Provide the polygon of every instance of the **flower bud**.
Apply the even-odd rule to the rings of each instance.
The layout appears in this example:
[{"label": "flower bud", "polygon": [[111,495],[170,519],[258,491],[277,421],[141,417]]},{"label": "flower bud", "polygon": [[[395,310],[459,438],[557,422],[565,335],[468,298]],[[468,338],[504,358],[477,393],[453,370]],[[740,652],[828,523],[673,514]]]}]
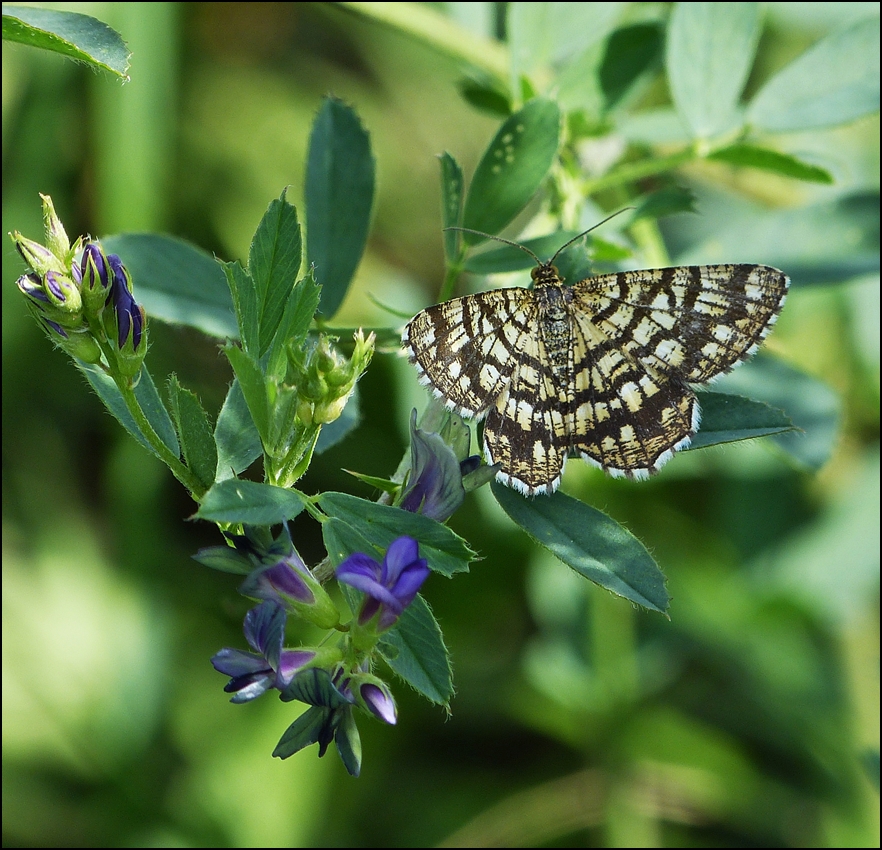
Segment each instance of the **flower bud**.
[{"label": "flower bud", "polygon": [[31,272],[20,277],[17,281],[17,286],[23,294],[34,302],[42,309],[51,302],[43,288],[42,282],[39,276],[35,273]]},{"label": "flower bud", "polygon": [[124,375],[132,377],[138,373],[147,350],[146,342],[142,343],[146,320],[143,308],[136,303],[132,295],[130,277],[128,272],[118,256],[112,254],[107,256],[107,261],[112,277],[110,292],[108,300],[113,306],[114,310],[105,310],[102,316],[109,342],[117,344],[119,353],[118,363],[121,371]]},{"label": "flower bud", "polygon": [[50,271],[65,274],[67,270],[62,262],[47,248],[41,244],[22,236],[17,230],[9,234],[19,253],[27,265],[41,277]]},{"label": "flower bud", "polygon": [[55,211],[53,203],[50,196],[40,194],[43,204],[43,220],[46,245],[56,258],[66,264],[71,255],[71,247],[69,239],[63,226]]},{"label": "flower bud", "polygon": [[44,274],[44,288],[50,302],[58,309],[71,314],[80,313],[82,309],[82,301],[79,290],[74,281],[68,276],[50,270]]},{"label": "flower bud", "polygon": [[111,285],[111,274],[108,267],[107,258],[100,246],[95,243],[90,243],[85,247],[79,268],[82,282],[82,296],[87,312],[91,315],[96,317],[101,314],[106,304]]},{"label": "flower bud", "polygon": [[340,417],[357,381],[370,362],[374,348],[374,334],[366,339],[360,329],[355,335],[355,346],[352,357],[348,360],[332,347],[330,340],[322,335],[312,351],[306,354],[300,351],[289,351],[289,359],[293,381],[302,402],[297,412],[302,413],[301,420],[304,424],[326,425]]},{"label": "flower bud", "polygon": [[360,706],[387,724],[394,725],[397,721],[397,708],[393,697],[387,685],[381,680],[374,676],[367,674],[354,674],[349,681],[348,689]]},{"label": "flower bud", "polygon": [[246,596],[267,601],[273,601],[290,611],[324,629],[334,628],[339,623],[339,612],[329,595],[294,551],[276,562],[253,570],[240,587],[240,592]]},{"label": "flower bud", "polygon": [[60,338],[52,337],[56,345],[72,357],[86,363],[98,364],[101,360],[102,353],[100,348],[91,334],[85,329],[79,331],[73,330],[66,331],[53,321],[43,318],[44,323]]}]

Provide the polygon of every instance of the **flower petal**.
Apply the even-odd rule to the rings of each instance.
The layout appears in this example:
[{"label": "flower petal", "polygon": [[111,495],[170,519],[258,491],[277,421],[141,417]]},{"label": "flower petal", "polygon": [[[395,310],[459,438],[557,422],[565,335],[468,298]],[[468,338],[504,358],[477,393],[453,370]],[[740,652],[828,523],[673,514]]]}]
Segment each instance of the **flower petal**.
[{"label": "flower petal", "polygon": [[403,570],[410,564],[419,559],[418,541],[408,536],[401,536],[392,542],[388,548],[384,560],[384,585],[392,588]]}]

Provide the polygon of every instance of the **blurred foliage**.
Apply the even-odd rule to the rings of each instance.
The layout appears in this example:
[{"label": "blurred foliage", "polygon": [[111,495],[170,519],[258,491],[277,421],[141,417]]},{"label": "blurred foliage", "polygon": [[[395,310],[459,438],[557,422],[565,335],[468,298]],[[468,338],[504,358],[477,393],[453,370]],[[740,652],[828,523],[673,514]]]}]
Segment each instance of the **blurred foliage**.
[{"label": "blurred foliage", "polygon": [[[230,577],[210,572],[189,559],[198,546],[218,543],[211,525],[180,522],[193,512],[189,498],[153,458],[128,438],[30,320],[14,285],[22,266],[9,245],[3,255],[3,641],[4,845],[16,846],[878,846],[879,288],[867,226],[878,216],[879,124],[877,115],[840,127],[790,135],[787,146],[835,175],[834,186],[803,183],[717,161],[682,169],[676,182],[692,191],[700,215],[672,215],[662,223],[667,250],[675,260],[778,262],[796,283],[767,348],[825,382],[840,399],[841,428],[831,460],[814,473],[811,446],[799,467],[764,441],[683,454],[650,483],[615,482],[582,464],[570,464],[564,487],[622,522],[649,546],[668,577],[672,620],[638,611],[573,574],[514,528],[484,487],[450,523],[484,556],[468,574],[424,588],[457,663],[453,716],[399,691],[399,726],[364,725],[367,771],[354,782],[334,757],[318,761],[310,751],[283,763],[268,756],[292,709],[277,701],[230,707],[208,659],[220,646],[241,644],[242,601]],[[338,317],[339,324],[398,324],[379,304],[410,314],[434,299],[444,273],[437,154],[450,149],[470,176],[505,107],[486,85],[467,84],[455,52],[437,48],[448,31],[439,25],[428,41],[361,12],[362,6],[403,7],[409,4],[70,4],[119,30],[133,53],[126,87],[56,56],[3,43],[3,229],[39,233],[38,191],[51,194],[70,232],[167,231],[225,259],[244,258],[255,223],[282,186],[301,205],[309,129],[326,92],[357,106],[376,154],[378,191],[366,258]],[[410,410],[426,397],[403,360],[378,356],[360,385],[362,424],[356,434],[317,458],[303,483],[306,491],[351,488],[345,468],[388,477],[404,451]],[[748,94],[825,34],[875,11],[877,4],[769,4]],[[151,326],[154,375],[174,370],[215,410],[231,377],[212,339],[156,322]],[[419,6],[427,14],[443,7],[490,74],[504,67],[495,35],[503,18],[498,4],[454,3]],[[835,255],[838,278],[798,278],[810,245]],[[668,96],[656,69],[629,95],[631,108],[664,105]],[[632,4],[634,35],[652,45],[659,11],[655,4]],[[298,518],[293,531],[308,563],[324,554],[317,529]],[[791,233],[765,230],[761,204],[793,210]],[[611,22],[626,4],[608,4]],[[590,154],[602,162],[604,138]]]}]

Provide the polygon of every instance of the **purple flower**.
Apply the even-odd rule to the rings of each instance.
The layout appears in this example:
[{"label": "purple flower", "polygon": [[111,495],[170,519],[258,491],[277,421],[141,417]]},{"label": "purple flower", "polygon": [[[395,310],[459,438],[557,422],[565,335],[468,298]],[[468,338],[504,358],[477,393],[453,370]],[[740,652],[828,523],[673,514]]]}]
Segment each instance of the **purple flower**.
[{"label": "purple flower", "polygon": [[407,485],[398,506],[410,512],[423,514],[440,522],[446,521],[463,503],[465,495],[462,479],[463,473],[454,451],[439,434],[424,431],[416,427],[416,410],[411,415],[411,467]]},{"label": "purple flower", "polygon": [[109,297],[116,312],[119,348],[122,350],[131,336],[132,342],[132,351],[137,351],[141,342],[144,319],[143,309],[134,301],[131,291],[128,273],[119,257],[111,253],[107,258],[107,262],[113,274]]},{"label": "purple flower", "polygon": [[345,560],[336,570],[337,579],[367,594],[357,622],[362,625],[370,621],[379,611],[378,632],[385,631],[394,624],[407,605],[411,603],[430,571],[426,559],[419,559],[418,542],[406,535],[393,540],[387,551],[382,564],[362,553],[355,553]]},{"label": "purple flower", "polygon": [[317,652],[310,650],[282,650],[286,617],[285,610],[273,602],[264,602],[247,612],[243,628],[247,642],[256,652],[251,652],[225,647],[212,657],[211,662],[215,669],[232,678],[223,690],[234,695],[230,700],[234,703],[243,703],[256,698],[271,688],[284,689],[298,671],[315,658]]},{"label": "purple flower", "polygon": [[251,572],[241,586],[240,591],[243,595],[258,599],[275,601],[283,605],[288,599],[311,606],[315,601],[315,595],[307,584],[308,570],[295,551],[272,565],[261,567]]},{"label": "purple flower", "polygon": [[37,274],[32,272],[21,276],[17,281],[17,285],[22,293],[36,302],[39,302],[37,306],[51,303],[44,290],[41,279]]},{"label": "purple flower", "polygon": [[379,719],[391,725],[397,724],[397,711],[395,703],[390,691],[383,683],[376,684],[372,682],[367,682],[360,685],[358,689],[361,700],[366,708]]}]

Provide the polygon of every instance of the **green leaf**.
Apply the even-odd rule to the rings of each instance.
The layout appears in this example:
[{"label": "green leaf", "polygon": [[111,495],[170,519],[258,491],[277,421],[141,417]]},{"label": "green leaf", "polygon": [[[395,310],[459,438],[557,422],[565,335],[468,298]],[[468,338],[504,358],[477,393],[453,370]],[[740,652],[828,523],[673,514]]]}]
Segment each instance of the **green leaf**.
[{"label": "green leaf", "polygon": [[360,532],[380,552],[385,552],[392,541],[403,535],[411,536],[419,542],[421,557],[426,558],[431,569],[448,577],[457,572],[467,571],[469,562],[477,556],[466,542],[447,527],[436,521],[422,515],[410,513],[399,508],[378,504],[343,493],[325,492],[318,498],[318,505],[330,516],[342,520]]},{"label": "green leaf", "polygon": [[763,262],[783,270],[790,276],[794,291],[806,285],[848,282],[853,277],[879,271],[879,245],[880,199],[878,189],[851,194],[811,205],[771,213],[755,206],[734,207],[728,197],[720,198],[718,209],[709,211],[710,198],[703,201],[705,215],[714,217],[720,223],[704,239],[676,257],[678,264],[702,264],[720,262]]},{"label": "green leaf", "polygon": [[617,29],[608,39],[598,73],[598,78],[603,95],[605,111],[609,111],[627,100],[638,88],[642,91],[644,81],[648,83],[661,66],[664,46],[664,31],[658,22],[641,22]]},{"label": "green leaf", "polygon": [[366,245],[374,193],[375,165],[368,136],[354,111],[340,101],[326,97],[313,125],[309,146],[306,175],[305,195],[307,208],[307,259],[314,267],[315,278],[322,287],[319,310],[326,319],[332,317],[342,303]]},{"label": "green leaf", "polygon": [[[181,454],[173,423],[146,368],[142,366],[138,382],[134,389],[134,393],[141,408],[151,426],[168,449],[177,457]],[[82,371],[93,388],[111,413],[139,443],[152,453],[157,454],[143,435],[131,415],[114,381],[104,371],[93,365],[75,361],[78,368]]]},{"label": "green leaf", "polygon": [[445,229],[451,227],[459,227],[462,223],[464,188],[464,181],[462,169],[452,155],[446,152],[439,157],[441,168],[442,213],[443,242],[445,255],[448,263],[456,262],[459,258],[461,235],[459,231]]},{"label": "green leaf", "polygon": [[259,348],[258,357],[263,357],[275,336],[287,307],[299,273],[301,262],[301,233],[295,207],[287,202],[284,191],[281,197],[272,201],[258,226],[250,246],[248,272],[254,283],[258,299],[259,319]]},{"label": "green leaf", "polygon": [[285,309],[268,353],[266,372],[282,381],[287,369],[286,347],[302,348],[307,336],[310,325],[317,310],[321,291],[320,286],[316,283],[310,270],[305,277],[300,280],[286,297]]},{"label": "green leaf", "polygon": [[204,485],[206,490],[215,482],[218,455],[209,418],[195,394],[181,386],[175,375],[170,375],[168,382],[168,388],[172,415],[174,419],[184,459],[187,466]]},{"label": "green leaf", "polygon": [[371,487],[382,492],[393,494],[397,493],[401,486],[400,482],[396,482],[392,480],[344,469],[344,471]]},{"label": "green leaf", "polygon": [[[322,535],[324,544],[329,557],[334,567],[338,567],[342,562],[352,554],[358,552],[380,561],[385,553],[384,547],[375,545],[356,528],[347,521],[331,516],[322,523]],[[354,594],[350,600],[358,598],[358,592],[353,590]],[[348,585],[342,585],[345,593],[347,588],[351,589]]]},{"label": "green leaf", "polygon": [[237,338],[239,333],[230,293],[222,271],[213,257],[186,241],[165,235],[136,233],[127,233],[101,238],[101,244],[106,252],[118,254],[132,275],[134,294],[138,303],[143,305],[148,316],[172,324],[188,326],[215,337]]},{"label": "green leaf", "polygon": [[311,706],[286,729],[272,753],[273,757],[285,759],[308,746],[318,742],[323,729],[329,718],[330,710],[323,707]]},{"label": "green leaf", "polygon": [[614,26],[617,18],[626,4],[618,2],[573,3],[569,2],[517,2],[507,6],[507,28],[511,59],[512,79],[517,80],[546,65],[559,66],[604,39]]},{"label": "green leaf", "polygon": [[110,72],[127,82],[130,54],[120,34],[99,20],[83,14],[45,9],[4,4],[2,9],[3,17],[3,40],[21,43],[61,54],[67,57]]},{"label": "green leaf", "polygon": [[832,175],[825,169],[805,163],[793,156],[768,149],[746,144],[738,144],[713,152],[708,158],[736,165],[756,168],[810,182],[829,184],[834,182]]},{"label": "green leaf", "polygon": [[678,186],[671,186],[651,193],[639,200],[631,217],[631,223],[641,219],[656,219],[676,213],[689,212],[696,212],[695,204],[696,200],[695,195],[691,189]]},{"label": "green leaf", "polygon": [[841,424],[842,406],[840,399],[826,384],[776,358],[760,355],[744,366],[721,378],[714,386],[724,392],[738,392],[783,408],[793,422],[793,429],[772,438],[774,443],[799,465],[812,470],[820,469],[830,458],[839,436]]},{"label": "green leaf", "polygon": [[352,708],[339,711],[339,718],[334,737],[335,744],[341,759],[348,773],[354,777],[359,777],[362,760],[362,747],[359,733]]},{"label": "green leaf", "polygon": [[793,431],[795,427],[790,418],[782,411],[761,402],[739,396],[716,392],[701,391],[696,393],[701,409],[701,424],[698,432],[692,439],[688,449],[693,449]]},{"label": "green leaf", "polygon": [[212,569],[230,574],[245,575],[249,574],[254,566],[248,559],[231,547],[226,545],[202,548],[191,558],[199,563]]},{"label": "green leaf", "polygon": [[264,375],[254,358],[234,344],[229,344],[223,349],[232,366],[252,419],[263,445],[270,445],[271,431],[271,408]]},{"label": "green leaf", "polygon": [[[560,113],[556,104],[550,100],[534,99],[504,122],[479,162],[467,194],[463,221],[465,227],[495,235],[511,221],[526,205],[538,189],[555,159],[559,145]],[[475,244],[483,238],[466,232],[462,237],[467,244]]]},{"label": "green leaf", "polygon": [[788,132],[840,125],[878,111],[880,95],[880,40],[878,15],[873,15],[826,36],[769,80],[752,100],[747,111],[747,122],[758,128],[771,132]]},{"label": "green leaf", "polygon": [[641,542],[607,515],[558,491],[552,495],[529,499],[495,481],[490,488],[497,501],[510,518],[534,540],[580,574],[616,594],[647,608],[665,613],[669,605],[664,576]]},{"label": "green leaf", "polygon": [[758,3],[682,2],[675,4],[668,26],[666,53],[666,68],[671,95],[678,112],[695,138],[707,138],[733,129],[739,122],[737,106],[739,98],[752,66],[761,27]]},{"label": "green leaf", "polygon": [[303,509],[309,498],[297,490],[245,480],[229,479],[215,484],[203,497],[195,518],[221,523],[236,523],[246,525],[274,525],[296,517]]},{"label": "green leaf", "polygon": [[221,263],[233,301],[238,330],[238,336],[245,351],[255,359],[259,358],[259,326],[260,316],[257,291],[254,282],[249,274],[238,261]]},{"label": "green leaf", "polygon": [[246,404],[238,378],[231,385],[218,417],[215,429],[215,440],[218,452],[217,471],[217,481],[233,477],[248,468],[263,452],[259,434]]},{"label": "green leaf", "polygon": [[495,117],[504,118],[511,114],[512,108],[511,100],[507,91],[494,80],[477,80],[468,78],[460,81],[457,86],[462,97],[471,105],[478,109]]},{"label": "green leaf", "polygon": [[448,650],[444,643],[441,630],[430,608],[421,595],[417,596],[404,611],[393,629],[382,636],[378,649],[394,672],[418,692],[434,703],[446,706],[453,695],[453,679]]}]

